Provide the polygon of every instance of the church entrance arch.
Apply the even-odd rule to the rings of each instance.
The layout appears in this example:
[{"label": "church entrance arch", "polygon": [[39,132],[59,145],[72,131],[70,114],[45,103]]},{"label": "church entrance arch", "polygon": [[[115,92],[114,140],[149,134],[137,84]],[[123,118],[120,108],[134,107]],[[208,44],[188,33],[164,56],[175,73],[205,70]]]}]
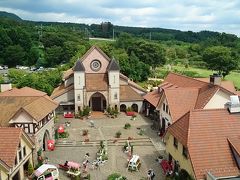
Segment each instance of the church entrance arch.
[{"label": "church entrance arch", "polygon": [[106,99],[103,94],[102,94],[98,92],[94,93],[91,97],[89,101],[89,104],[93,112],[94,111],[104,111],[102,110],[106,109],[107,103],[106,104]]}]

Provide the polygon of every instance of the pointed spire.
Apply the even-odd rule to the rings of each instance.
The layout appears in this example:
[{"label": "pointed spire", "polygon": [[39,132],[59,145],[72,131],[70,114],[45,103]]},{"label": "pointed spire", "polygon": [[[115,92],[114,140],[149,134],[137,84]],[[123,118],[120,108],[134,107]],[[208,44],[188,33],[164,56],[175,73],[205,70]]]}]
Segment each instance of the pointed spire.
[{"label": "pointed spire", "polygon": [[113,58],[110,62],[108,67],[108,71],[119,71],[120,69],[120,68],[114,57]]},{"label": "pointed spire", "polygon": [[73,68],[73,71],[85,71],[85,69],[81,61],[79,60],[78,60]]}]

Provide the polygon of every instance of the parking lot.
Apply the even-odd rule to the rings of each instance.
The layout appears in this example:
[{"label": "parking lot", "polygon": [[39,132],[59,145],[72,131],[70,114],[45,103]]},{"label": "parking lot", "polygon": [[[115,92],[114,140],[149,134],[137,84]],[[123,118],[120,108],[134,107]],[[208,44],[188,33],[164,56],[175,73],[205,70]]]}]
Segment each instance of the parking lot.
[{"label": "parking lot", "polygon": [[[65,139],[59,139],[55,150],[50,152],[45,152],[45,154],[49,159],[49,163],[57,165],[66,161],[73,161],[82,164],[84,160],[84,154],[89,153],[90,155],[89,160],[90,162],[87,169],[92,180],[106,180],[109,175],[115,172],[117,172],[131,180],[139,179],[146,179],[148,169],[153,168],[156,175],[155,180],[163,179],[162,171],[160,166],[156,159],[160,154],[164,156],[164,144],[163,144],[155,131],[151,130],[150,126],[152,124],[150,120],[142,116],[138,115],[135,121],[129,120],[131,119],[124,114],[120,114],[118,118],[111,118],[105,117],[82,120],[76,119],[64,119],[62,116],[56,124],[56,128],[60,124],[64,124],[67,120],[71,121],[71,125],[65,129],[69,134],[69,137]],[[131,172],[127,170],[128,158],[128,154],[124,152],[123,147],[129,137],[134,138],[129,142],[133,144],[133,155],[139,155],[141,164],[139,171]],[[100,140],[104,140],[106,142],[107,146],[108,161],[101,165],[97,169],[93,169],[91,164],[96,158],[96,154],[100,147],[99,144]],[[60,170],[60,179],[68,179],[66,172]],[[88,130],[88,136],[89,142],[84,142],[86,136],[82,136],[83,130]],[[123,129],[125,123],[131,123],[131,129]],[[120,138],[115,138],[116,131],[120,131],[122,134]],[[90,121],[94,121],[95,127],[90,127]],[[139,135],[140,129],[144,132],[143,135]]]}]

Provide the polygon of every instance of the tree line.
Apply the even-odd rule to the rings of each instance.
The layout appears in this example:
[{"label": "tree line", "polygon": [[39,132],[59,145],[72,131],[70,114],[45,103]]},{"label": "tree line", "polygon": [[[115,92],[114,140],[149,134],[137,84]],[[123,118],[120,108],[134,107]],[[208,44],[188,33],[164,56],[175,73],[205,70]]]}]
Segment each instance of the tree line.
[{"label": "tree line", "polygon": [[[18,87],[28,86],[45,91],[51,94],[53,88],[57,86],[61,79],[60,75],[62,71],[72,67],[77,60],[90,48],[92,44],[97,44],[110,58],[114,58],[120,64],[121,72],[133,80],[140,82],[145,80],[150,76],[154,76],[156,68],[165,64],[178,65],[191,66],[211,69],[225,76],[232,70],[239,69],[240,39],[237,36],[224,33],[219,33],[206,31],[197,33],[157,28],[136,28],[130,27],[114,26],[109,22],[98,25],[96,24],[89,25],[69,23],[29,22],[31,21],[17,21],[6,18],[0,18],[0,64],[5,64],[12,68],[18,65],[52,67],[58,67],[57,72],[47,73],[47,77],[42,73],[25,74],[25,76],[14,71],[11,72],[10,77],[16,83]],[[107,42],[105,41],[94,42],[88,40],[88,36],[106,37],[108,38],[112,36],[113,27],[115,30],[115,35],[116,41]],[[151,38],[149,38],[149,32],[151,29]],[[60,68],[59,64],[66,64]],[[22,76],[21,80],[17,76]],[[49,83],[50,86],[43,84]]]}]

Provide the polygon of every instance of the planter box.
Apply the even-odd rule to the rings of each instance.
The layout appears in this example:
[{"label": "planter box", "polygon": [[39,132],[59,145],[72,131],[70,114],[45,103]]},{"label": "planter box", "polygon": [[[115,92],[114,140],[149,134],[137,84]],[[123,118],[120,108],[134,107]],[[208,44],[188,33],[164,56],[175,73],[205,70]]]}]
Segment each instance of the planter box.
[{"label": "planter box", "polygon": [[135,115],[135,112],[131,111],[130,112],[126,112],[127,117],[128,116],[132,116]]},{"label": "planter box", "polygon": [[68,112],[69,113],[64,113],[64,118],[73,118],[74,117],[74,113]]}]

